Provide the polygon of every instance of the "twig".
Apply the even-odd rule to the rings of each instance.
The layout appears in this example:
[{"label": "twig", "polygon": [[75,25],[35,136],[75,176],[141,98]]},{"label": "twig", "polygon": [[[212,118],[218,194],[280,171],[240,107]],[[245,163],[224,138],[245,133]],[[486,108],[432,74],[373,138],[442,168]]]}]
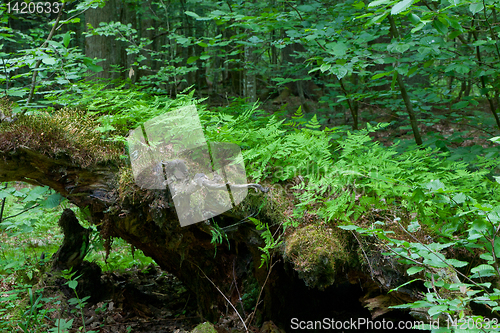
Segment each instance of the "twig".
[{"label": "twig", "polygon": [[246,315],[243,304],[241,296],[239,289],[237,285],[236,276],[235,268],[236,256],[233,261],[233,282],[235,286],[235,288],[238,294],[238,299],[240,303],[240,305],[242,309],[243,314],[246,318]]},{"label": "twig", "polygon": [[[2,202],[0,210],[0,224],[2,223],[4,210],[5,205],[6,201],[6,197],[5,196],[2,200]],[[8,182],[7,184],[6,182],[4,190],[5,188],[6,190],[8,186]]]},{"label": "twig", "polygon": [[204,276],[219,292],[224,298],[231,306],[234,310],[243,324],[244,327],[246,332],[248,333],[249,331],[244,321],[238,311],[228,298],[225,295],[215,284],[204,272],[199,266],[194,263],[191,263],[194,265],[202,272]]},{"label": "twig", "polygon": [[[24,213],[30,210],[39,206],[41,205],[37,203],[38,204],[36,204],[29,208],[25,209],[22,211],[14,215],[9,216],[2,219],[0,215],[0,221],[15,217]],[[3,203],[2,205],[2,215],[3,213]],[[5,201],[5,198],[4,199]]]},{"label": "twig", "polygon": [[[256,312],[263,290],[266,284],[271,272],[273,267],[276,263],[272,263],[270,267],[268,273],[259,293],[254,310],[253,311],[247,320],[248,321],[248,325],[250,326],[252,322]],[[272,256],[270,259],[271,263],[272,261]]]},{"label": "twig", "polygon": [[364,249],[362,244],[352,229],[351,232],[358,242],[365,257],[370,269],[370,274],[373,281],[373,269],[370,262],[368,257]]}]

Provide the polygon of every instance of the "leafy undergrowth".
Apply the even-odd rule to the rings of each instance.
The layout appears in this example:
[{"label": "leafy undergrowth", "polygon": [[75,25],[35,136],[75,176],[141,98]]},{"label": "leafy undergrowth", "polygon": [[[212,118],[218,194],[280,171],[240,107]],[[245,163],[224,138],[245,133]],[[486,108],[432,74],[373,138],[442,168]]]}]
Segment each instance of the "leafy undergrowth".
[{"label": "leafy undergrowth", "polygon": [[[102,244],[95,232],[87,258],[103,264],[96,272],[105,271],[98,276],[104,287],[99,295],[93,295],[93,299],[85,300],[85,294],[92,294],[93,289],[98,287],[79,282],[84,288],[77,297],[66,280],[54,277],[50,270],[50,257],[56,252],[62,241],[62,235],[57,224],[62,209],[69,206],[59,195],[44,187],[33,187],[17,183],[6,185],[0,193],[0,203],[3,207],[3,220],[1,226],[1,235],[0,272],[2,276],[0,287],[0,327],[1,331],[40,332],[72,332],[83,326],[82,321],[83,317],[87,329],[102,332],[185,332],[191,330],[199,320],[196,314],[196,302],[178,280],[171,275],[162,271],[138,250],[132,252],[129,246],[121,240],[115,240],[113,250],[105,263]],[[78,311],[78,300],[82,301],[83,313]],[[79,212],[80,221],[84,221],[84,212]]]}]

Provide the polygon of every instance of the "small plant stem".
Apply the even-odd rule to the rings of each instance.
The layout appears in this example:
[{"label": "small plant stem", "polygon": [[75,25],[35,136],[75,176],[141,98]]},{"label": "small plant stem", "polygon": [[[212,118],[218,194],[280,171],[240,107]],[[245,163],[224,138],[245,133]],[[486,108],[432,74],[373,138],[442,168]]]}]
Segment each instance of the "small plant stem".
[{"label": "small plant stem", "polygon": [[238,316],[241,322],[242,322],[245,329],[245,332],[249,332],[249,331],[244,321],[236,308],[226,296],[215,284],[204,272],[199,266],[194,263],[191,263],[194,265],[199,269],[207,280],[215,287],[228,303],[234,310]]},{"label": "small plant stem", "polygon": [[259,293],[258,298],[257,298],[255,307],[253,311],[247,320],[248,321],[248,325],[250,326],[252,322],[256,312],[263,290],[266,284],[271,272],[273,267],[276,263],[272,263],[272,258],[270,258],[271,264],[268,273],[264,282]]}]

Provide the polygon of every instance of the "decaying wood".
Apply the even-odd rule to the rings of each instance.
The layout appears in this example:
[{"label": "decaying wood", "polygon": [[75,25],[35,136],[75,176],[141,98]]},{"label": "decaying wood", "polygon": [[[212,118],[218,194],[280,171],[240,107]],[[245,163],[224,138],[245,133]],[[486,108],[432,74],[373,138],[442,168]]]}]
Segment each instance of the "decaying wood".
[{"label": "decaying wood", "polygon": [[63,243],[53,257],[53,267],[60,270],[71,269],[74,271],[81,265],[89,247],[89,240],[90,230],[82,227],[79,222],[74,213],[71,209],[65,209],[60,218],[58,223],[61,228],[64,235]]}]

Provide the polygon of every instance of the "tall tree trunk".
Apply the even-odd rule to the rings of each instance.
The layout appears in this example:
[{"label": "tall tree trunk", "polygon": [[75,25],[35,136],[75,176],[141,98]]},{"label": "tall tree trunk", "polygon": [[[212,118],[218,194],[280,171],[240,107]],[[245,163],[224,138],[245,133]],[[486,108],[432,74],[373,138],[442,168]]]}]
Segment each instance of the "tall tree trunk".
[{"label": "tall tree trunk", "polygon": [[[116,65],[124,67],[124,62],[122,58],[122,43],[116,40],[115,36],[104,36],[94,35],[86,38],[85,47],[85,53],[87,57],[92,58],[102,59],[104,60],[97,64],[103,67],[103,71],[97,73],[91,72],[93,78],[110,78],[114,79],[120,77],[121,73],[114,71],[112,66]],[[98,28],[100,23],[103,22],[120,21],[121,10],[123,9],[121,0],[108,0],[103,8],[90,9],[85,12],[85,24],[88,30],[89,25],[94,28]]]}]

